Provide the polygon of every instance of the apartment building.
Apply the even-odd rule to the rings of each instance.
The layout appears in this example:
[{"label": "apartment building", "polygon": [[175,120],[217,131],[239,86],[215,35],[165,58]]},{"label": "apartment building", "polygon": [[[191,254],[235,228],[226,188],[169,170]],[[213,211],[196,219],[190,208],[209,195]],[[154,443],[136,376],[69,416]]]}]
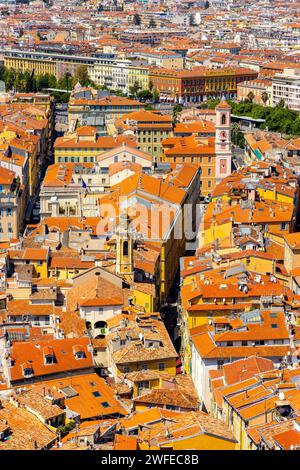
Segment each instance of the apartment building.
[{"label": "apartment building", "polygon": [[281,74],[277,74],[273,77],[272,82],[272,98],[271,96],[272,105],[275,106],[282,100],[283,100],[286,106],[296,111],[300,111],[300,68],[285,68]]},{"label": "apartment building", "polygon": [[272,81],[265,79],[257,79],[255,80],[247,81],[237,84],[237,101],[249,100],[249,96],[253,96],[252,102],[264,106],[264,105],[271,106],[271,101]]},{"label": "apartment building", "polygon": [[152,173],[153,160],[151,155],[144,153],[137,149],[124,144],[109,151],[107,151],[98,156],[95,162],[75,163],[69,162],[57,163],[48,167],[41,189],[40,196],[41,209],[40,212],[42,217],[78,216],[93,217],[99,215],[98,198],[111,187],[132,175],[137,171],[142,171],[146,173]]},{"label": "apartment building", "polygon": [[121,132],[137,136],[138,148],[144,152],[148,152],[155,157],[158,162],[160,160],[162,151],[162,140],[172,135],[173,124],[172,121],[172,116],[168,115],[164,115],[160,113],[151,111],[142,110],[130,113],[123,116],[123,118],[116,120],[110,130],[110,134],[114,134],[116,129],[120,134]]},{"label": "apartment building", "polygon": [[147,66],[139,65],[135,65],[133,61],[129,59],[119,59],[115,58],[111,59],[106,58],[102,59],[98,58],[96,62],[89,67],[89,74],[91,78],[97,85],[106,87],[113,90],[119,90],[126,94],[130,93],[130,88],[135,84],[139,85],[140,89],[144,90],[149,88],[149,72]]},{"label": "apartment building", "polygon": [[185,70],[177,72],[173,70],[154,68],[150,70],[150,78],[155,88],[159,91],[161,100],[167,100],[185,102],[201,102],[211,98],[219,98],[224,95],[228,100],[237,97],[237,85],[242,82],[258,78],[258,73],[252,70],[245,68],[233,68],[211,69],[203,67],[199,67],[189,71]]},{"label": "apartment building", "polygon": [[162,50],[157,50],[149,48],[150,49],[143,49],[134,53],[135,56],[143,60],[146,60],[149,66],[160,67],[170,69],[184,69],[184,59],[182,55],[178,53],[172,51]]},{"label": "apartment building", "polygon": [[106,136],[99,136],[95,127],[89,126],[81,126],[83,127],[78,127],[74,133],[57,138],[54,146],[55,158],[55,163],[65,162],[78,163],[94,162],[97,156],[106,151],[120,146],[123,142],[133,147],[136,147],[136,141],[135,136],[120,135],[115,137],[104,135]]},{"label": "apartment building", "polygon": [[80,65],[85,65],[89,66],[95,63],[97,59],[93,57],[49,53],[18,50],[13,50],[11,51],[4,51],[4,65],[8,68],[12,68],[16,70],[27,71],[35,71],[36,74],[50,74],[56,76],[57,79],[61,78],[67,71],[73,76]]},{"label": "apartment building", "polygon": [[24,216],[25,202],[24,195],[21,188],[20,181],[17,176],[16,173],[0,166],[0,236],[0,240],[8,240],[14,238],[18,238],[20,230],[23,228],[24,222],[23,218]]},{"label": "apartment building", "polygon": [[109,93],[102,90],[95,90],[91,88],[77,88],[72,93],[69,101],[68,112],[68,118],[69,126],[81,126],[89,124],[92,125],[99,125],[104,128],[106,121],[109,120],[120,118],[125,114],[142,109],[143,104],[135,100],[109,94]]}]

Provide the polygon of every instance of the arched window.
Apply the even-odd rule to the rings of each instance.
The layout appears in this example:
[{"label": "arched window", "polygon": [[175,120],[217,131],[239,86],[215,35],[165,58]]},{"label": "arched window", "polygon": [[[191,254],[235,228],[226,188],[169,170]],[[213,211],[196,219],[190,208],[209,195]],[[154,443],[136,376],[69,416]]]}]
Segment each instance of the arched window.
[{"label": "arched window", "polygon": [[221,124],[224,125],[226,124],[226,115],[224,114],[222,114],[221,120]]},{"label": "arched window", "polygon": [[97,321],[94,325],[94,329],[101,328],[105,328],[107,327],[107,323],[104,321]]},{"label": "arched window", "polygon": [[123,246],[123,256],[128,256],[128,242],[126,241],[124,241]]}]

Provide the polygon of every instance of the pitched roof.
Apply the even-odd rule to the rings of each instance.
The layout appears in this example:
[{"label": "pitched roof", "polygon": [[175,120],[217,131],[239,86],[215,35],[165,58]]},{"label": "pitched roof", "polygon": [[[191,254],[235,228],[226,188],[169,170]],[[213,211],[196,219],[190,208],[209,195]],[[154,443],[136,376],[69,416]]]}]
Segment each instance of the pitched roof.
[{"label": "pitched roof", "polygon": [[87,373],[69,377],[64,377],[52,380],[43,381],[35,384],[27,386],[41,394],[44,386],[47,393],[55,393],[55,396],[64,397],[65,403],[68,408],[74,412],[79,413],[81,420],[86,420],[106,417],[112,415],[126,416],[128,413],[120,401],[116,398],[112,387],[102,378],[95,373]]},{"label": "pitched roof", "polygon": [[229,385],[241,380],[241,376],[245,380],[251,377],[260,372],[268,371],[273,369],[274,367],[273,361],[268,359],[256,356],[252,356],[227,364],[223,365],[224,376],[227,384]]},{"label": "pitched roof", "polygon": [[300,431],[295,429],[290,429],[288,430],[274,435],[274,440],[276,444],[280,446],[282,450],[291,450],[297,448],[299,449],[300,445]]},{"label": "pitched roof", "polygon": [[26,409],[22,407],[17,407],[9,402],[3,401],[0,411],[0,421],[7,421],[11,433],[8,440],[0,441],[0,450],[32,450],[41,449],[53,445],[57,438],[57,434],[54,432],[49,430],[49,428],[40,421],[36,416]]},{"label": "pitched roof", "polygon": [[211,416],[201,412],[193,412],[195,411],[182,413],[172,419],[172,423],[158,423],[145,430],[140,432],[139,438],[148,442],[152,446],[162,446],[178,440],[188,439],[188,438],[207,434],[211,436],[233,442],[237,442],[236,441],[233,435],[223,422],[216,419]]},{"label": "pitched roof", "polygon": [[78,305],[83,307],[94,306],[109,306],[118,305],[123,306],[127,301],[122,289],[111,282],[98,275],[95,274],[90,276],[86,280],[82,280],[78,285],[74,286],[67,294],[67,305],[69,309],[76,310]]},{"label": "pitched roof", "polygon": [[1,166],[0,167],[0,184],[3,185],[12,185],[14,179],[16,175],[16,173],[5,168]]},{"label": "pitched roof", "polygon": [[[65,339],[41,341],[40,343],[30,341],[26,342],[14,342],[10,350],[11,357],[13,361],[13,365],[10,369],[10,376],[12,382],[24,380],[23,372],[24,368],[31,367],[34,378],[56,374],[64,372],[88,369],[93,367],[93,360],[92,355],[88,348],[90,341],[87,337],[72,339]],[[48,347],[52,348],[55,360],[50,364],[45,364],[44,349]],[[84,353],[85,357],[80,359],[75,358],[73,347],[78,345]]]}]

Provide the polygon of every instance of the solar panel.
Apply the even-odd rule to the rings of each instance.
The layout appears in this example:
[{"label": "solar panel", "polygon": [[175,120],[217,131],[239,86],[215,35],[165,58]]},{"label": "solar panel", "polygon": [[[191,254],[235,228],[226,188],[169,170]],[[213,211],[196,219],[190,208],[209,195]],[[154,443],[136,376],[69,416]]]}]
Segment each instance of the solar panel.
[{"label": "solar panel", "polygon": [[71,398],[77,396],[78,394],[78,392],[70,386],[67,386],[60,389],[60,390],[67,398]]},{"label": "solar panel", "polygon": [[260,310],[258,309],[252,311],[246,312],[240,315],[240,317],[244,323],[254,323],[261,322],[262,318],[261,320]]}]

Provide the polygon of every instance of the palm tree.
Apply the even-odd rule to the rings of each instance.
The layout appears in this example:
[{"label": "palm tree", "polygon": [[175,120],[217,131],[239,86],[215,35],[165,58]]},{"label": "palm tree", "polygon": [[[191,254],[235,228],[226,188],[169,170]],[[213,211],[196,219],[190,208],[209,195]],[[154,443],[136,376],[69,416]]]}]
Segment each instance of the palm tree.
[{"label": "palm tree", "polygon": [[141,18],[139,14],[137,13],[136,12],[133,18],[133,21],[135,26],[140,26],[141,24]]},{"label": "palm tree", "polygon": [[255,97],[254,93],[251,91],[250,91],[247,96],[247,97],[252,104]]},{"label": "palm tree", "polygon": [[267,92],[265,91],[264,91],[261,96],[261,100],[263,101],[265,107],[269,99],[269,96]]},{"label": "palm tree", "polygon": [[149,28],[153,29],[156,28],[156,23],[154,19],[152,18],[151,17],[149,24]]}]

